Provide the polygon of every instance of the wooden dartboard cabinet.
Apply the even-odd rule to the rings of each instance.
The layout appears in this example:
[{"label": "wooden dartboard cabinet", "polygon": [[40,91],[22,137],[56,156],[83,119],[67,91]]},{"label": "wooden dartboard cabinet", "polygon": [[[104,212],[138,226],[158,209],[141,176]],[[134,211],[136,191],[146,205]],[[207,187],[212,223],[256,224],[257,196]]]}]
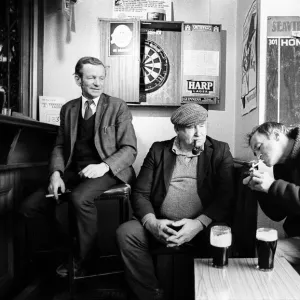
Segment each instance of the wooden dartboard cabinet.
[{"label": "wooden dartboard cabinet", "polygon": [[99,19],[100,27],[100,58],[107,67],[107,76],[105,92],[111,95],[124,99],[126,102],[152,106],[159,105],[169,106],[180,105],[181,95],[181,81],[182,63],[181,59],[182,39],[182,22],[148,21],[133,20]]}]

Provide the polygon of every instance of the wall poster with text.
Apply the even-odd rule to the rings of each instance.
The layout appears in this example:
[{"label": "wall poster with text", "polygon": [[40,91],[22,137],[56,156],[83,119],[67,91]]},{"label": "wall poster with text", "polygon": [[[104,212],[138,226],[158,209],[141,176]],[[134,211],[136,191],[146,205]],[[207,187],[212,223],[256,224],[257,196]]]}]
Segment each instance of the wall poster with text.
[{"label": "wall poster with text", "polygon": [[112,22],[110,25],[110,35],[109,52],[110,56],[127,55],[133,55],[133,23],[116,22]]},{"label": "wall poster with text", "polygon": [[171,0],[113,0],[113,8],[112,17],[120,19],[133,19],[154,20],[171,21]]},{"label": "wall poster with text", "polygon": [[182,92],[181,103],[215,104],[219,104],[220,100],[220,77],[221,37],[221,24],[216,24],[185,23],[183,27],[183,64],[182,87]]},{"label": "wall poster with text", "polygon": [[257,58],[256,60],[257,51],[257,4],[255,0],[251,6],[245,19],[243,27],[243,45],[242,68],[242,88],[241,92],[242,110],[242,115],[246,114],[257,107],[257,94],[256,81],[257,75],[256,76]]},{"label": "wall poster with text", "polygon": [[300,17],[296,16],[291,17],[285,16],[270,16],[267,20],[267,55],[266,78],[266,106],[265,117],[266,121],[275,121],[283,123],[287,125],[292,125],[299,124],[300,118],[300,31]]}]

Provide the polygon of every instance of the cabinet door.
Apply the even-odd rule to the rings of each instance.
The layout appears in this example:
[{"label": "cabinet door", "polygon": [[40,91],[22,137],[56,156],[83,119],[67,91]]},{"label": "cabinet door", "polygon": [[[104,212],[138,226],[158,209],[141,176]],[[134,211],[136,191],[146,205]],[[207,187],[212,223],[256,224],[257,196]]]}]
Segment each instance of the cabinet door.
[{"label": "cabinet door", "polygon": [[140,29],[139,21],[133,20],[99,19],[100,27],[100,59],[107,67],[107,72],[104,92],[112,96],[120,98],[128,102],[139,102],[139,95],[140,53]]}]

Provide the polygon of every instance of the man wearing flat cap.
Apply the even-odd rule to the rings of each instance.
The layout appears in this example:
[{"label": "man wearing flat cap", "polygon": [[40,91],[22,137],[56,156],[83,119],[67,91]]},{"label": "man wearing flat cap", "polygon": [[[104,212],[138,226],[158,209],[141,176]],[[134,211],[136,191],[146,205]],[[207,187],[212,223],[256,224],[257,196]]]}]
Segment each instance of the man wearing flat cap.
[{"label": "man wearing flat cap", "polygon": [[[117,240],[125,266],[125,273],[127,281],[132,291],[139,300],[146,300],[163,299],[158,280],[155,275],[155,270],[150,250],[154,243],[160,243],[170,248],[185,245],[193,245],[198,247],[201,255],[208,256],[209,242],[208,234],[210,226],[215,223],[230,223],[233,198],[233,160],[227,143],[221,142],[207,136],[207,110],[197,104],[185,104],[173,112],[171,119],[177,136],[170,140],[153,143],[145,159],[133,190],[131,201],[134,216],[132,220],[121,225],[117,231]],[[193,151],[196,147],[199,151]]]}]

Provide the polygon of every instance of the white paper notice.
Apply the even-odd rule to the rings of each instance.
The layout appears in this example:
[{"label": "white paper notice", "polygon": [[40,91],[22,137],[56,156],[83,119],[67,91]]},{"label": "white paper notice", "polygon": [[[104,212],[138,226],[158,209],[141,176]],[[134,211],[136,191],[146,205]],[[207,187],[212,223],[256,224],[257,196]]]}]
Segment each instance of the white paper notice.
[{"label": "white paper notice", "polygon": [[60,125],[60,112],[61,108],[66,102],[65,98],[60,97],[40,96],[39,99],[39,121],[47,123],[56,125]]},{"label": "white paper notice", "polygon": [[156,20],[171,21],[171,0],[113,0],[113,18],[124,19],[141,19],[148,20],[146,19]]},{"label": "white paper notice", "polygon": [[215,76],[219,76],[219,51],[214,51],[194,50],[184,50],[184,69],[183,71],[185,75],[190,75],[195,76],[193,75]]}]

